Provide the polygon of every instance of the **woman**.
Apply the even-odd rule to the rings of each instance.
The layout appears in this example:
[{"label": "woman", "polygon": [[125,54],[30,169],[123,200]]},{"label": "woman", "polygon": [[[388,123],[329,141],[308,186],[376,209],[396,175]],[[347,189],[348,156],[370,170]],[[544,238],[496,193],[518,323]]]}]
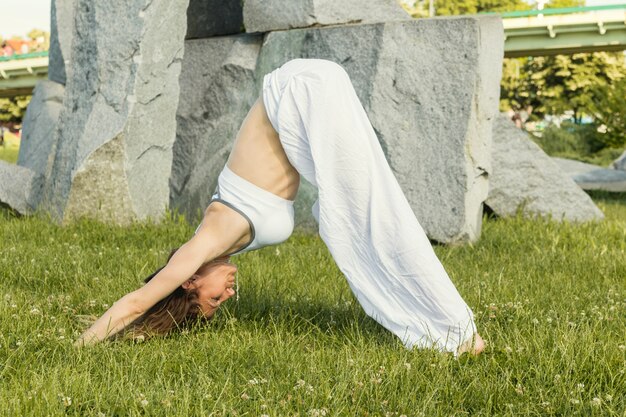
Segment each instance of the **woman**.
[{"label": "woman", "polygon": [[478,354],[484,349],[484,343],[476,331],[471,311],[459,295],[436,256],[387,163],[375,133],[344,69],[334,62],[317,59],[295,59],[263,77],[263,93],[250,110],[239,131],[228,161],[219,177],[217,189],[194,236],[174,253],[165,267],[159,271],[141,288],[120,299],[78,339],[78,344],[94,343],[120,331],[131,323],[154,329],[160,326],[150,325],[176,310],[184,316],[170,319],[164,327],[172,327],[198,313],[210,318],[220,304],[233,295],[235,266],[229,262],[229,256],[287,240],[293,229],[293,205],[301,175],[318,188],[319,198],[313,208],[320,234],[366,313],[399,337],[407,347],[434,348],[456,354],[467,352]]}]

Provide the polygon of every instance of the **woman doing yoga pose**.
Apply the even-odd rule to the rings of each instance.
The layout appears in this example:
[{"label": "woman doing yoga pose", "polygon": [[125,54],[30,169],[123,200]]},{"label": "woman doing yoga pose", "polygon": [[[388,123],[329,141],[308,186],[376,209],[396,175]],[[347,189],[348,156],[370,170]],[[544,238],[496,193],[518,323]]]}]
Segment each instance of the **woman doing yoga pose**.
[{"label": "woman doing yoga pose", "polygon": [[463,352],[480,353],[485,344],[476,331],[472,313],[448,277],[411,209],[385,158],[374,131],[345,71],[339,64],[319,59],[295,59],[264,76],[262,94],[250,110],[242,124],[225,167],[219,176],[217,189],[194,236],[171,256],[166,266],[149,277],[145,285],[121,298],[78,339],[78,345],[95,343],[120,331],[132,323],[136,328],[163,333],[188,319],[198,316],[212,317],[219,305],[234,295],[236,266],[229,262],[231,255],[282,242],[290,236],[294,223],[293,201],[297,193],[301,175],[318,189],[319,197],[313,207],[320,234],[365,312],[400,338],[407,347],[433,348],[458,354]]}]

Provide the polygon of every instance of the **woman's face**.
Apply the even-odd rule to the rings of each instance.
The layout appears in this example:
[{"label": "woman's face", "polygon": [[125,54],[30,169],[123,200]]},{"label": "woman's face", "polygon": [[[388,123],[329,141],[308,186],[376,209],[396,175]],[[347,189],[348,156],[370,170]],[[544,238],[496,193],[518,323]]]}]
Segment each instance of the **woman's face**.
[{"label": "woman's face", "polygon": [[191,278],[182,286],[186,289],[194,289],[198,292],[200,308],[205,317],[211,317],[215,312],[220,304],[235,294],[234,288],[237,268],[234,264],[230,263],[228,257],[224,257],[215,260],[201,266]]}]

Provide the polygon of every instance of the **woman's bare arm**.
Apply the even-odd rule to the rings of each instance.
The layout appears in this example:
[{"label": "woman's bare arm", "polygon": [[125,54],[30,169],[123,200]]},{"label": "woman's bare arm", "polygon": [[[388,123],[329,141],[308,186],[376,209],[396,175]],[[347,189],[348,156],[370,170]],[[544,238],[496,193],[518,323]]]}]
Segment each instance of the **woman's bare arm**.
[{"label": "woman's bare arm", "polygon": [[142,287],[124,296],[115,303],[87,330],[78,339],[75,344],[79,346],[94,344],[111,336],[122,330],[147,311],[156,303],[171,293],[194,274],[201,265],[229,252],[243,240],[249,233],[249,226],[244,218],[233,210],[222,205],[217,206],[213,204],[206,211],[202,226],[192,239],[179,248],[167,264],[155,277]]}]

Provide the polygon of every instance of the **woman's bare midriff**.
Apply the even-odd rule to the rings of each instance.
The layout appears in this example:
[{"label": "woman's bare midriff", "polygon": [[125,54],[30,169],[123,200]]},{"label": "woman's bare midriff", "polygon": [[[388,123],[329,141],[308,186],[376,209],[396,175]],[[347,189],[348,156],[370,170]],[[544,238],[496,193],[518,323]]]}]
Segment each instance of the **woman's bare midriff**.
[{"label": "woman's bare midriff", "polygon": [[246,180],[284,199],[294,200],[298,190],[300,177],[298,173],[290,163],[284,151],[277,132],[270,123],[261,97],[259,97],[248,113],[241,126],[234,143],[227,165],[234,173]]}]

